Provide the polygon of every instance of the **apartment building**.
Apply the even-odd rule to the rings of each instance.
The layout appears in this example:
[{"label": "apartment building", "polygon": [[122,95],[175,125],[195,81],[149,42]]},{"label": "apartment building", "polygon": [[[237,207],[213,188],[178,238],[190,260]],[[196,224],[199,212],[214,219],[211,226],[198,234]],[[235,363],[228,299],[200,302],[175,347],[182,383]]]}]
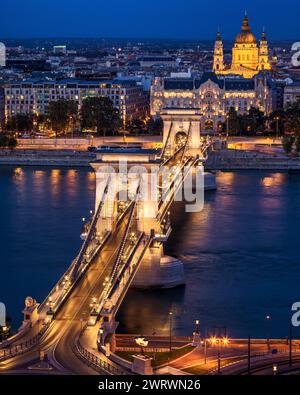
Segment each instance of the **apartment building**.
[{"label": "apartment building", "polygon": [[39,81],[35,80],[31,80],[12,82],[4,86],[4,102],[5,118],[7,119],[19,113],[24,113],[45,114],[50,102],[63,99],[76,101],[80,110],[84,100],[89,97],[109,97],[112,101],[115,108],[119,110],[123,122],[129,122],[134,119],[145,119],[149,113],[150,109],[149,97],[135,81],[130,80],[90,81],[86,81],[70,79],[70,80],[51,81],[47,80]]}]

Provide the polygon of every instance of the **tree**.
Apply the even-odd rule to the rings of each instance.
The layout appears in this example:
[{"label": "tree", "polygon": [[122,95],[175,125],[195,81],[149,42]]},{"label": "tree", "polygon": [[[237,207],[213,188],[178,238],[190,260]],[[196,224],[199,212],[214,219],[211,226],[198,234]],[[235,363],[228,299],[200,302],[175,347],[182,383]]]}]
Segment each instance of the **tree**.
[{"label": "tree", "polygon": [[157,118],[151,117],[147,123],[147,128],[149,133],[152,134],[157,134],[161,135],[163,131],[163,121],[161,117]]},{"label": "tree", "polygon": [[47,111],[47,117],[51,126],[52,130],[54,130],[57,135],[61,133],[65,133],[73,124],[74,120],[77,116],[78,112],[78,104],[74,101],[69,101],[64,99],[60,99],[57,101],[50,102]]},{"label": "tree", "polygon": [[265,125],[265,118],[264,113],[259,110],[259,109],[252,107],[251,107],[248,113],[243,115],[239,116],[240,127],[243,133],[255,133],[264,131]]},{"label": "tree", "polygon": [[21,113],[12,117],[7,121],[5,129],[9,131],[27,132],[32,131],[33,127],[33,114],[25,114]]},{"label": "tree", "polygon": [[1,134],[0,132],[0,147],[3,148],[9,148],[13,150],[17,145],[17,141],[14,135],[13,135],[9,133],[2,132]]},{"label": "tree", "polygon": [[297,153],[298,155],[300,152],[300,135],[298,134],[294,139],[295,150]]},{"label": "tree", "polygon": [[113,102],[109,98],[105,97],[89,97],[84,100],[81,109],[81,128],[87,128],[96,129],[97,133],[105,136],[109,132],[113,132],[121,127],[121,120],[118,111],[114,109]]},{"label": "tree", "polygon": [[131,132],[136,134],[136,135],[140,133],[145,131],[145,124],[142,120],[138,119],[133,119],[131,122],[126,125],[126,130],[130,131]]},{"label": "tree", "polygon": [[8,140],[8,142],[7,147],[12,150],[14,150],[17,146],[17,142],[16,138],[12,137],[11,136]]},{"label": "tree", "polygon": [[230,107],[230,109],[228,115],[228,132],[232,134],[238,134],[240,131],[240,123],[238,115],[236,111],[233,107]]},{"label": "tree", "polygon": [[300,108],[299,103],[296,104],[288,108],[285,113],[285,133],[290,134],[294,136],[298,135],[300,132]]},{"label": "tree", "polygon": [[291,136],[285,135],[287,136],[283,136],[282,141],[283,147],[286,154],[290,154],[291,153],[293,148],[294,140],[293,136]]},{"label": "tree", "polygon": [[45,114],[39,114],[34,116],[34,120],[35,130],[38,132],[44,129],[45,128],[49,128],[50,126],[50,122],[48,118]]},{"label": "tree", "polygon": [[282,109],[278,109],[274,111],[269,115],[268,119],[270,123],[270,128],[274,133],[274,134],[278,132],[278,135],[283,135],[284,133],[284,129],[286,117],[285,111]]}]

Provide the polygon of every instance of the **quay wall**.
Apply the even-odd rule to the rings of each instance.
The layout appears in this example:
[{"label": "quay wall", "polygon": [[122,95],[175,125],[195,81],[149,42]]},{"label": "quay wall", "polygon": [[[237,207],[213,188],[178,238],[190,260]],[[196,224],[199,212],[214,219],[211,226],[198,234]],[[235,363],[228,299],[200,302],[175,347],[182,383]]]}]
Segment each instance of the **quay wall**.
[{"label": "quay wall", "polygon": [[265,154],[253,151],[238,151],[224,150],[219,152],[211,152],[205,164],[205,168],[207,171],[222,170],[264,170],[287,171],[291,170],[300,171],[300,157],[289,157],[283,154]]},{"label": "quay wall", "polygon": [[[205,164],[205,171],[224,170],[255,170],[300,171],[300,157],[288,157],[282,154],[278,155],[265,154],[253,151],[222,150],[211,152]],[[72,150],[62,149],[58,150],[24,149],[16,150],[0,150],[0,165],[35,166],[68,166],[89,167],[90,163],[96,159],[96,154],[92,152],[76,150]]]}]

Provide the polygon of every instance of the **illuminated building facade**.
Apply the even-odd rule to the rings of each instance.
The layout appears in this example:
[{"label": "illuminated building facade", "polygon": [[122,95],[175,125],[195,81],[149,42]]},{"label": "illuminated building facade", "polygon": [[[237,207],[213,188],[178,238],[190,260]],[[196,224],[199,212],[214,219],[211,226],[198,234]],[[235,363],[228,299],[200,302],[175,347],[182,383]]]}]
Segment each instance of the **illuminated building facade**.
[{"label": "illuminated building facade", "polygon": [[300,101],[300,81],[296,81],[291,84],[286,86],[284,89],[284,107],[287,108],[294,105],[298,103],[299,105]]},{"label": "illuminated building facade", "polygon": [[245,15],[241,31],[236,37],[232,52],[232,62],[231,66],[224,64],[223,44],[220,32],[218,32],[215,44],[213,69],[216,73],[225,75],[232,74],[240,75],[246,78],[252,78],[261,71],[266,70],[270,70],[271,66],[269,60],[269,52],[267,38],[264,31],[258,46],[256,38],[251,31],[247,15]]},{"label": "illuminated building facade", "polygon": [[244,114],[252,107],[258,108],[265,113],[269,113],[271,110],[270,90],[267,78],[264,74],[258,75],[254,78],[250,79],[246,79],[241,77],[233,78],[218,76],[213,72],[203,73],[202,78],[156,78],[152,86],[151,93],[151,116],[160,116],[165,109],[198,109],[202,115],[202,119],[201,124],[202,130],[218,130],[220,126],[226,119],[226,117],[231,107],[235,109],[238,114]]},{"label": "illuminated building facade", "polygon": [[38,81],[32,80],[13,82],[4,85],[4,100],[5,118],[7,119],[19,113],[36,114],[46,114],[48,106],[50,102],[62,99],[75,101],[80,109],[83,101],[88,97],[109,97],[113,103],[115,108],[118,109],[123,122],[129,122],[135,119],[145,119],[149,114],[149,98],[144,92],[142,87],[132,80],[125,80],[93,81],[71,80],[49,81]]}]

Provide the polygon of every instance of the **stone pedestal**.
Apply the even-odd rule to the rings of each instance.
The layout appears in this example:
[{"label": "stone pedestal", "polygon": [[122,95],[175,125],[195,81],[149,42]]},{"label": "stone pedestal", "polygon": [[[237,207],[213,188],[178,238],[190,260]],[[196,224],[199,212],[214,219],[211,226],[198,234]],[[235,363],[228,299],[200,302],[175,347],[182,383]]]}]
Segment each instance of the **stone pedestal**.
[{"label": "stone pedestal", "polygon": [[149,250],[146,254],[138,271],[133,282],[133,288],[141,289],[158,288],[173,288],[177,286],[185,284],[184,271],[183,263],[178,259],[171,257],[162,255],[163,251],[162,244],[157,248],[149,248]]},{"label": "stone pedestal", "polygon": [[133,356],[133,359],[132,372],[141,375],[153,375],[152,360],[153,359],[146,356],[140,355],[135,355],[137,356]]},{"label": "stone pedestal", "polygon": [[38,308],[38,304],[34,304],[36,305],[29,307],[25,307],[25,308],[22,312],[24,316],[24,320],[23,321],[22,326],[24,326],[28,325],[28,321],[32,327],[33,326],[34,326],[38,320],[39,319]]}]

